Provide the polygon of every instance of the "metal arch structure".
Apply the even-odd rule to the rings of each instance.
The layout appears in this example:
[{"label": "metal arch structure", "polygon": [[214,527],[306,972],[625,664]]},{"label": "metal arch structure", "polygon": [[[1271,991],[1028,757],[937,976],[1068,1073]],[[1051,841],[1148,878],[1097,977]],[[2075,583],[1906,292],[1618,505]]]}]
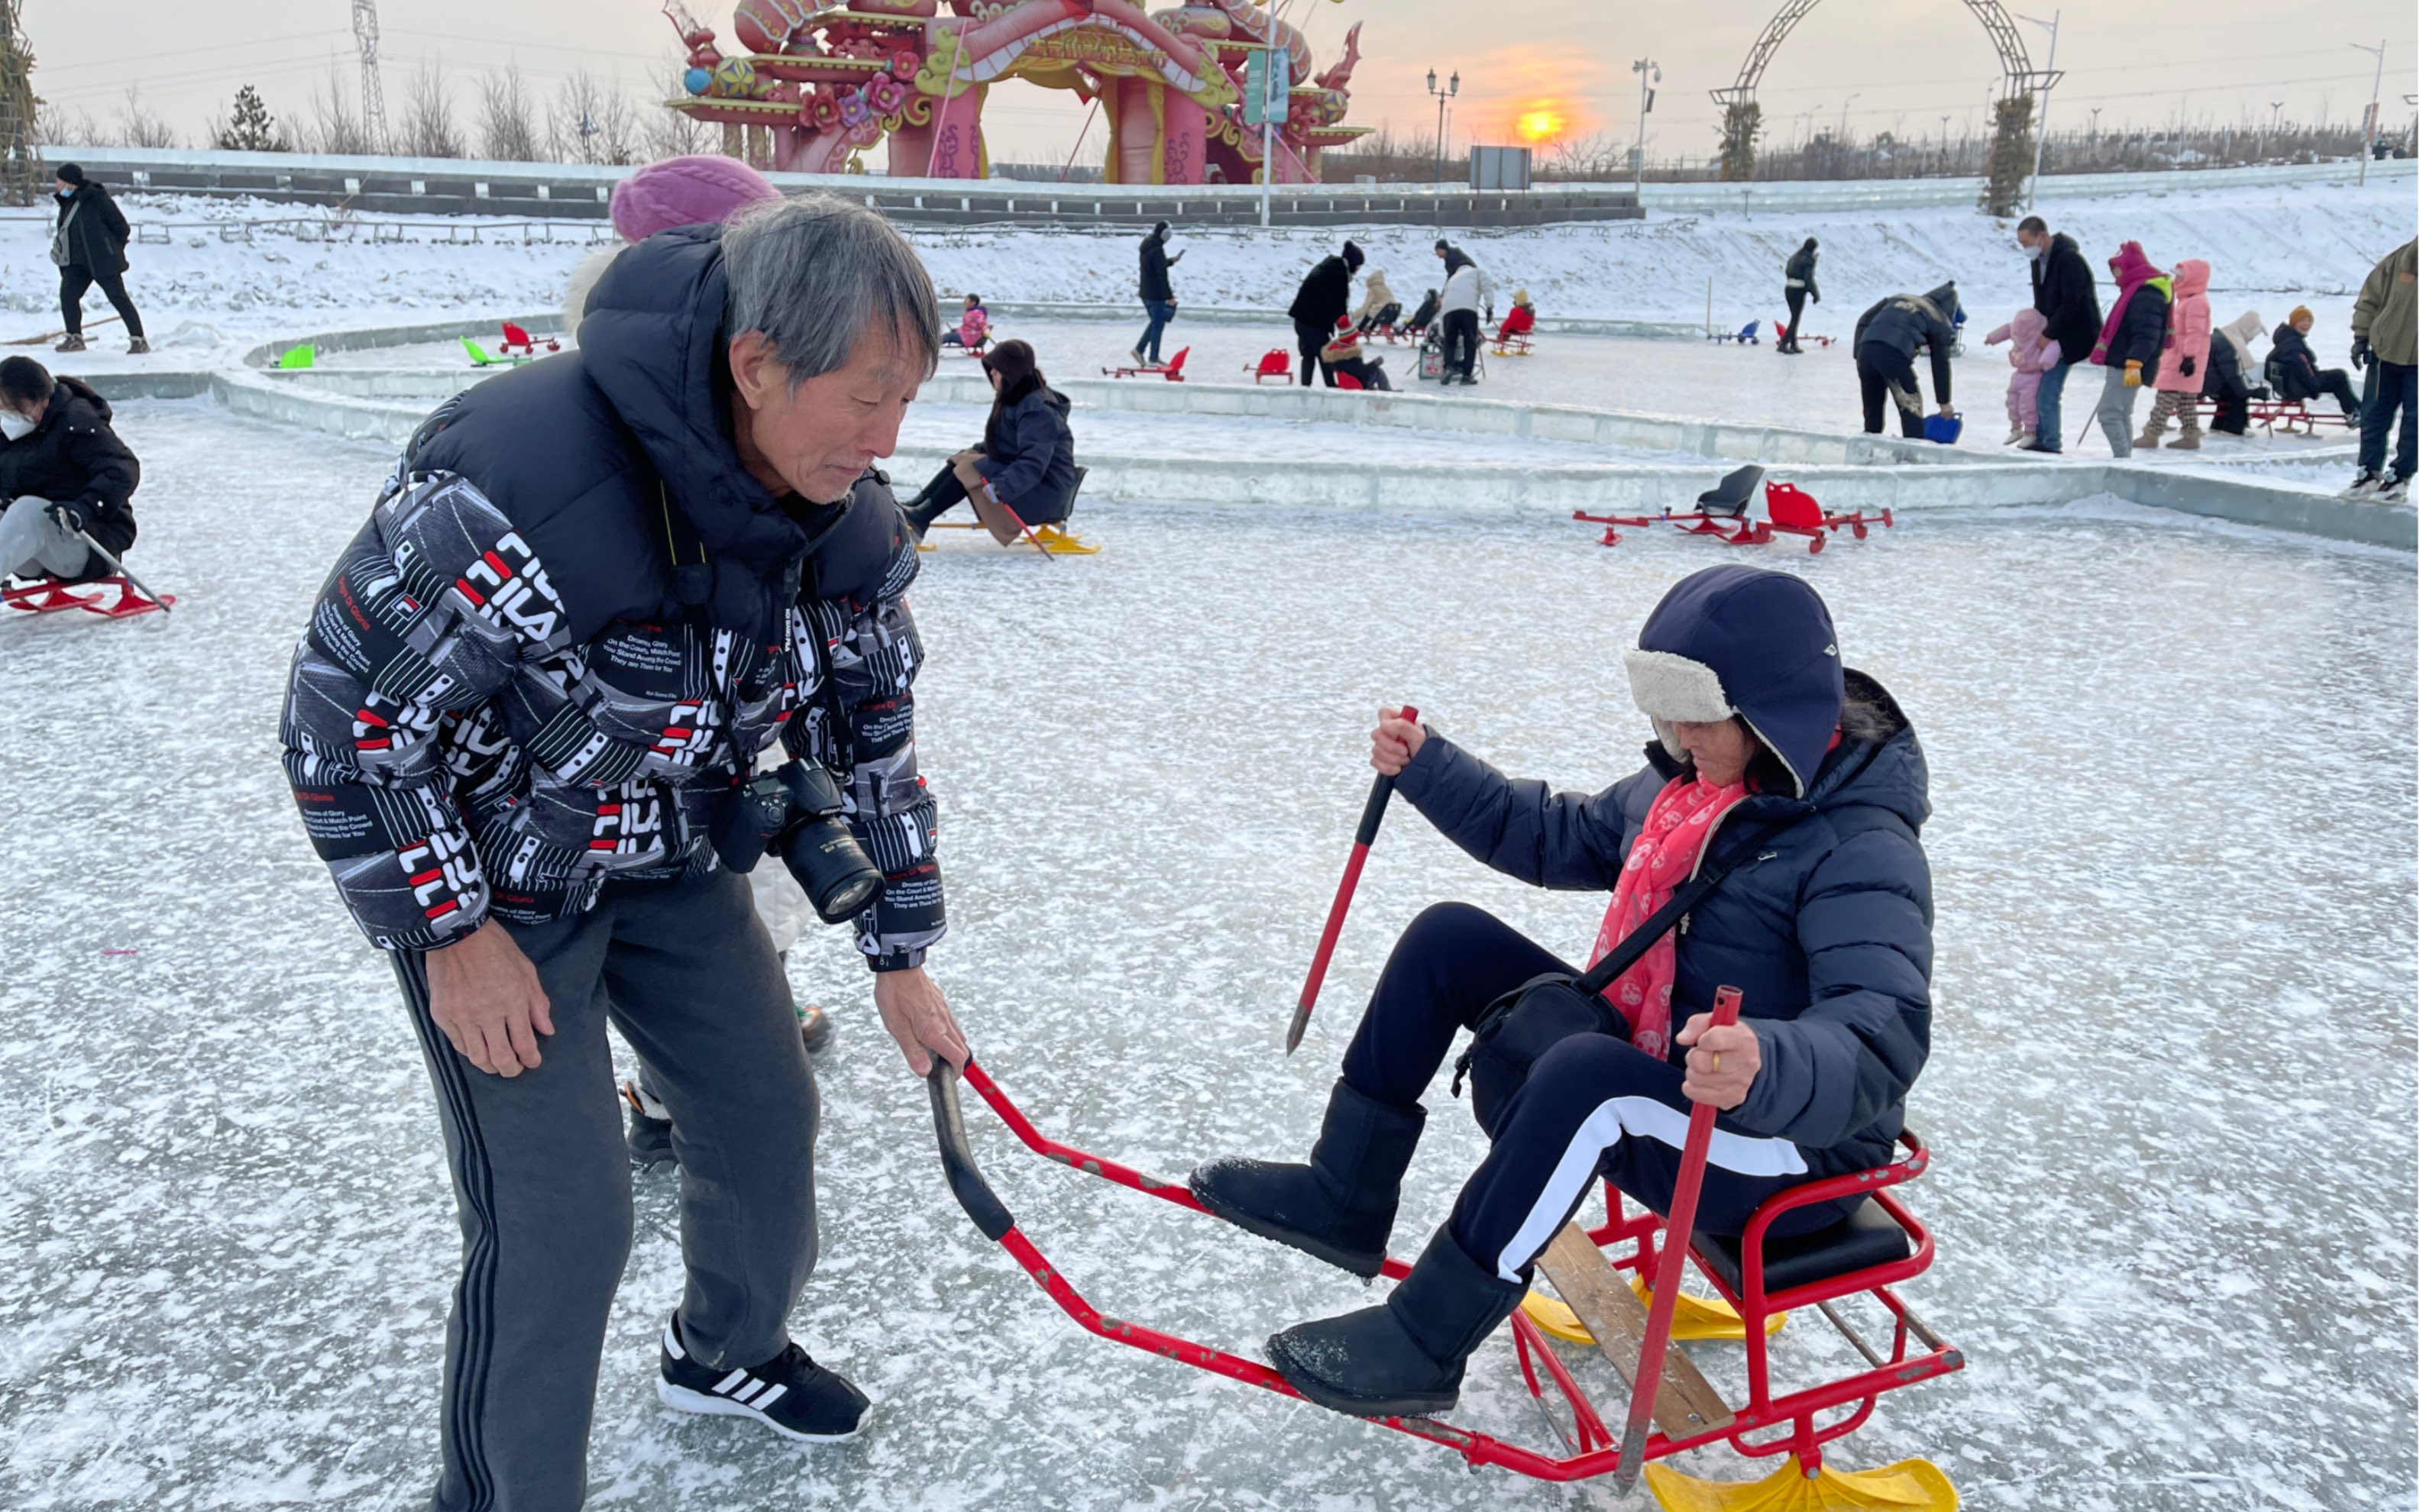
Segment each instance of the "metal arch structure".
[{"label": "metal arch structure", "polygon": [[[1709,92],[1721,109],[1722,177],[1729,182],[1752,177],[1756,137],[1761,133],[1761,107],[1755,96],[1761,78],[1782,42],[1821,0],[1785,0],[1754,41],[1731,86]],[[1995,137],[2024,137],[2029,133],[2033,97],[2056,83],[2056,74],[2035,69],[2014,20],[1998,0],[1961,0],[1985,29],[1997,54],[2003,76],[2000,103],[1995,108]],[[2015,101],[2023,101],[2022,109],[2011,109]]]}]

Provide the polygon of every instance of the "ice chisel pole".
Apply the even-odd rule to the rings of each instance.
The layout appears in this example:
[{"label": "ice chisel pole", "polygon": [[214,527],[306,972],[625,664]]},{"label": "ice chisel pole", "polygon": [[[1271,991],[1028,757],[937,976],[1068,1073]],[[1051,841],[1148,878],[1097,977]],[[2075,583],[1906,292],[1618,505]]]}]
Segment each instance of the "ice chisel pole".
[{"label": "ice chisel pole", "polygon": [[[1694,1103],[1653,1278],[1650,1310],[1621,1450],[1612,1477],[1618,1489],[1626,1492],[1639,1478],[1681,1287],[1717,1110],[1711,1103]],[[1709,1027],[1728,1026],[1738,1022],[1740,989],[1725,986],[1717,989]]]},{"label": "ice chisel pole", "polygon": [[[1354,843],[1287,1033],[1284,1051],[1291,1057],[1301,1041],[1361,872],[1393,791],[1394,778],[1381,775],[1375,779],[1357,827]],[[1406,704],[1401,711],[1401,718],[1417,723],[1419,710]]]},{"label": "ice chisel pole", "polygon": [[122,563],[96,542],[85,531],[79,529],[74,532],[93,553],[99,556],[105,564],[160,609],[163,613],[170,612],[170,601],[154,594],[127,569]]}]

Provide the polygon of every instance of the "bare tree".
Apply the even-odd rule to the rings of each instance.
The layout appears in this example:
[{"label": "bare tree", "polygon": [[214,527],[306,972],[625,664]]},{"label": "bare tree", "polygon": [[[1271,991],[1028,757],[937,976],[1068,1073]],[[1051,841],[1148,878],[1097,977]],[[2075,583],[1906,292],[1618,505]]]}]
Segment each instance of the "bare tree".
[{"label": "bare tree", "polygon": [[43,100],[39,102],[36,118],[36,134],[40,143],[77,146],[99,146],[108,144],[108,134],[85,109]]},{"label": "bare tree", "polygon": [[[650,162],[707,151],[709,137],[706,126],[687,115],[651,100],[644,108],[634,145],[634,158]],[[686,92],[680,77],[684,65],[674,65],[659,97],[663,100],[680,99]]]},{"label": "bare tree", "polygon": [[467,144],[455,117],[451,85],[439,62],[426,58],[405,83],[401,113],[396,124],[396,146],[405,155],[426,158],[460,158],[467,152]]},{"label": "bare tree", "polygon": [[297,143],[304,151],[328,154],[360,155],[378,151],[348,90],[346,69],[333,56],[325,87],[315,86],[310,101],[308,120],[296,129]]},{"label": "bare tree", "polygon": [[130,84],[120,105],[115,134],[116,145],[134,147],[171,148],[180,145],[178,133],[160,117],[141,103],[137,87]]},{"label": "bare tree", "polygon": [[606,91],[597,111],[596,141],[599,162],[619,165],[638,162],[640,133],[637,108],[617,78],[613,86]]},{"label": "bare tree", "polygon": [[491,71],[482,80],[478,127],[479,149],[483,157],[494,161],[533,162],[545,158],[544,143],[528,88],[516,64],[498,71]]}]

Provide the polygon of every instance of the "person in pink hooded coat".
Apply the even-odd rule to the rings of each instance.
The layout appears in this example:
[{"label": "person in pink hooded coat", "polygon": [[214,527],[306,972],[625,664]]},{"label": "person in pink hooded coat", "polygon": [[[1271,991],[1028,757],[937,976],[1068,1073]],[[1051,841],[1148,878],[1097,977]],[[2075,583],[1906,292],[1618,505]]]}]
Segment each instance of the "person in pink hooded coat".
[{"label": "person in pink hooded coat", "polygon": [[2173,274],[2173,297],[2160,369],[2155,381],[2156,397],[2144,429],[2134,443],[2144,449],[2156,449],[2170,415],[2180,416],[2180,434],[2171,446],[2176,449],[2198,449],[2201,436],[2197,404],[2204,381],[2212,335],[2212,322],[2207,293],[2211,270],[2206,260],[2187,259],[2176,264]]},{"label": "person in pink hooded coat", "polygon": [[2039,393],[2044,374],[2060,361],[2059,347],[2046,338],[2047,318],[2038,311],[2027,307],[1985,337],[1986,347],[2010,342],[2009,361],[2013,370],[2005,399],[2012,431],[2005,444],[2020,444],[2033,440],[2039,422]]}]

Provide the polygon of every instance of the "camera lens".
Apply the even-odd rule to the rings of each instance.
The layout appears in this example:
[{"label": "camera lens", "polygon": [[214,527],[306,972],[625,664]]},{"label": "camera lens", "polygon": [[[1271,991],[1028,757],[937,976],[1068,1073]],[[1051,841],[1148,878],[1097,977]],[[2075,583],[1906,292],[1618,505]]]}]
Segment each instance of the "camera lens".
[{"label": "camera lens", "polygon": [[783,842],[782,856],[822,921],[834,924],[848,922],[864,910],[880,892],[885,879],[845,824],[837,818],[828,817],[799,825]]}]

